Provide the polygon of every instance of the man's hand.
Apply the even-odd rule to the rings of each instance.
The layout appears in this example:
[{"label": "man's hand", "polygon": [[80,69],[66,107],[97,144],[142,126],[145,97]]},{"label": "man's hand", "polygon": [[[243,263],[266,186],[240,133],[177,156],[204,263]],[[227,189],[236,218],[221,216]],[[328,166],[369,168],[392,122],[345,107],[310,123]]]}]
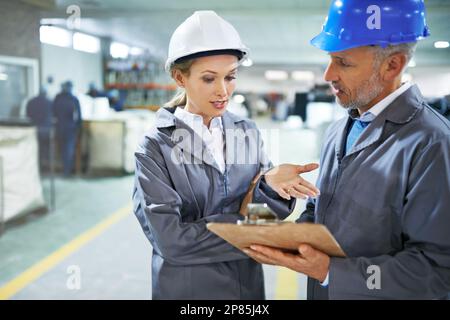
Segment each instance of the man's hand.
[{"label": "man's hand", "polygon": [[299,254],[293,254],[284,252],[278,249],[260,245],[251,245],[249,249],[245,249],[244,252],[258,262],[267,264],[283,266],[295,271],[302,273],[321,282],[323,282],[328,274],[330,262],[330,257],[324,253],[311,247],[310,245],[302,244],[298,248]]},{"label": "man's hand", "polygon": [[314,162],[306,165],[282,164],[271,169],[264,175],[266,183],[283,198],[290,200],[291,196],[304,199],[308,197],[315,197],[319,195],[319,190],[312,184],[301,177],[300,174],[312,171],[318,168],[320,166]]}]

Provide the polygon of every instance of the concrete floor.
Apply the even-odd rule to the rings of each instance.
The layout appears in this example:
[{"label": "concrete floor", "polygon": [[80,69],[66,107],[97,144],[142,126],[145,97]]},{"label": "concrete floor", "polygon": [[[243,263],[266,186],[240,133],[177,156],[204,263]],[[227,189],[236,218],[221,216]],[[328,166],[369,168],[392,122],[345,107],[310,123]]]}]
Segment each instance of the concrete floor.
[{"label": "concrete floor", "polygon": [[[0,239],[0,298],[19,299],[151,299],[151,274],[150,270],[151,248],[136,219],[127,207],[130,203],[133,180],[133,175],[121,177],[56,179],[56,211],[41,215],[30,215],[20,223],[10,224]],[[318,135],[312,130],[288,129],[267,119],[257,119],[260,130],[267,130],[266,147],[275,164],[288,162],[303,164],[309,162],[318,161]],[[265,266],[266,294],[268,299],[306,299],[306,278],[284,268]],[[304,208],[304,201],[299,201],[295,210],[289,219],[295,219]],[[122,215],[113,221],[110,217],[118,210],[125,207]],[[316,181],[317,171],[304,176],[310,181]],[[44,188],[47,199],[49,192],[49,182],[44,180]],[[98,224],[110,219],[108,226],[100,230]],[[79,239],[74,241],[80,234],[84,235]]]}]

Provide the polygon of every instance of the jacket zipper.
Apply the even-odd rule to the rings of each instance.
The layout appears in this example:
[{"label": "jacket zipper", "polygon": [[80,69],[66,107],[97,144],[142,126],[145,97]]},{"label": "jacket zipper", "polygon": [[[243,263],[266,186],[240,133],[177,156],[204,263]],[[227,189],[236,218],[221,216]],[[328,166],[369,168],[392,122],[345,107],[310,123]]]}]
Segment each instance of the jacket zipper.
[{"label": "jacket zipper", "polygon": [[[342,167],[342,159],[338,160],[338,166],[334,183],[333,187],[333,191],[330,199],[325,210],[327,211],[329,206],[330,206],[332,201],[335,196],[336,191],[339,181],[341,175]],[[321,223],[325,225],[326,215],[323,215]]]},{"label": "jacket zipper", "polygon": [[228,194],[227,187],[227,170],[226,167],[224,173],[223,178],[224,188],[225,196],[229,195]]}]

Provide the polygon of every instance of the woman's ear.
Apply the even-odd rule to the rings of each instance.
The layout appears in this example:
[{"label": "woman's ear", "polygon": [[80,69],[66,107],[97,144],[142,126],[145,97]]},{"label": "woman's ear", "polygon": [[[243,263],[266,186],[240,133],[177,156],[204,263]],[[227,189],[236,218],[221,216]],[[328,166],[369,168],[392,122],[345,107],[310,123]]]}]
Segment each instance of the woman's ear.
[{"label": "woman's ear", "polygon": [[185,77],[183,73],[180,70],[176,69],[172,71],[172,78],[174,79],[176,83],[179,87],[184,88],[185,84]]}]

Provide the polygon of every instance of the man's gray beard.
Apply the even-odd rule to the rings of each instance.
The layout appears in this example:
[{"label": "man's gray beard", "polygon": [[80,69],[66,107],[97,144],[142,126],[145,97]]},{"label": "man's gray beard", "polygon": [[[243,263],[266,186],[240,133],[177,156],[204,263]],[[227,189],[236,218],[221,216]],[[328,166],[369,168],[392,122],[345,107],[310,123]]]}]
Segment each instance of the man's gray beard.
[{"label": "man's gray beard", "polygon": [[373,74],[369,79],[363,82],[361,86],[357,88],[356,92],[356,96],[355,100],[352,100],[345,104],[340,101],[338,97],[336,97],[336,102],[340,105],[345,109],[358,109],[367,105],[374,99],[383,92],[383,88],[380,82],[380,75],[378,72]]}]

